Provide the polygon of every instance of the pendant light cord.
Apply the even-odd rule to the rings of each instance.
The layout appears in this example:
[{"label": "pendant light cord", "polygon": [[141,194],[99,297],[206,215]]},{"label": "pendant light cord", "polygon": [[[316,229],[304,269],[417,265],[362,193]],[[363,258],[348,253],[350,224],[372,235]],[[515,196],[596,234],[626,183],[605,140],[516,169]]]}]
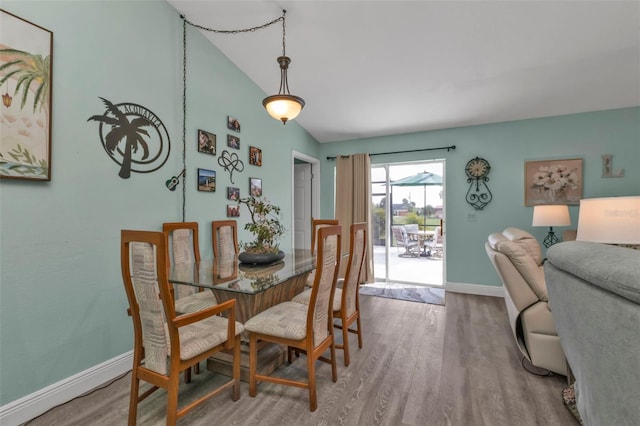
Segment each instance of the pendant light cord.
[{"label": "pendant light cord", "polygon": [[[185,16],[181,14],[181,18],[185,21],[184,22],[192,26],[201,30],[215,33],[224,34],[235,34],[249,32],[254,32],[258,30],[266,28],[280,21],[284,22],[283,23],[283,28],[284,30],[284,25],[286,10],[283,10],[283,15],[267,23],[257,26],[249,28],[232,30],[221,30],[205,27],[187,20]],[[284,36],[283,39],[284,42]]]},{"label": "pendant light cord", "polygon": [[186,167],[186,115],[187,109],[186,105],[187,101],[186,95],[187,89],[186,77],[187,73],[186,65],[187,61],[187,49],[186,26],[187,24],[201,30],[221,34],[234,34],[250,32],[254,32],[258,30],[266,28],[278,22],[282,21],[283,25],[283,56],[285,56],[285,20],[286,10],[283,10],[281,16],[267,23],[257,26],[249,28],[233,30],[221,30],[205,27],[194,23],[186,19],[185,15],[179,15],[183,21],[183,96],[182,138],[183,147],[182,154],[183,175],[182,184],[182,221],[185,222],[186,218],[186,182],[187,178]]},{"label": "pendant light cord", "polygon": [[187,176],[186,169],[186,61],[187,57],[186,52],[186,20],[183,20],[183,109],[182,132],[182,139],[183,145],[182,156],[183,170],[184,172],[182,182],[182,221],[186,222],[186,184]]}]

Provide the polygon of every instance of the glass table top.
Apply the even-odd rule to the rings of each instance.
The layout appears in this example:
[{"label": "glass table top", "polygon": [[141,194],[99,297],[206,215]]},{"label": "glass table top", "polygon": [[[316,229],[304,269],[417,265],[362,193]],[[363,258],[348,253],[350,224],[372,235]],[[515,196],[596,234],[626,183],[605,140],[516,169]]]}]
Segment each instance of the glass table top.
[{"label": "glass table top", "polygon": [[174,284],[186,285],[204,288],[249,294],[256,294],[286,281],[296,276],[309,272],[315,268],[315,259],[310,250],[297,250],[285,253],[284,260],[268,265],[249,265],[240,263],[235,256],[212,259],[204,259],[199,262],[172,265],[169,271],[169,281]]}]

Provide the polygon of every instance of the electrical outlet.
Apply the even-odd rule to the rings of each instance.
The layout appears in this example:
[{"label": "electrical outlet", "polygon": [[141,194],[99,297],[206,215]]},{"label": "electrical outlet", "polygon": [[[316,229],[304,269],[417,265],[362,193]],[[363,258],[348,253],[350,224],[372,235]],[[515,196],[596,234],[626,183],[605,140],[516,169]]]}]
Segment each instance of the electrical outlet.
[{"label": "electrical outlet", "polygon": [[477,222],[477,217],[476,213],[467,213],[467,222]]}]

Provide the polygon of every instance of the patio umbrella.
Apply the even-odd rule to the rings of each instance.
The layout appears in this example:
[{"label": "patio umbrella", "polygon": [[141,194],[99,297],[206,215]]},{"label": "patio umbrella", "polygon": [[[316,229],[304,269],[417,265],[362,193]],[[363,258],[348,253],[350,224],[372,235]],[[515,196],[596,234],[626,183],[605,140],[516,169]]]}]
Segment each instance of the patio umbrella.
[{"label": "patio umbrella", "polygon": [[424,224],[423,224],[426,228],[426,186],[443,186],[443,180],[442,176],[432,173],[424,171],[425,172],[420,173],[400,179],[391,183],[392,186],[424,186],[424,212],[423,210]]}]

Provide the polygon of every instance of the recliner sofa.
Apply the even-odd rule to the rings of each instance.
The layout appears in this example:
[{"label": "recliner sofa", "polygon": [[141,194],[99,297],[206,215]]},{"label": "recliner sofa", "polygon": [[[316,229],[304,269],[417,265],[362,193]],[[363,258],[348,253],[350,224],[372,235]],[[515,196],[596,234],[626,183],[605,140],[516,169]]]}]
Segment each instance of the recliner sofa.
[{"label": "recliner sofa", "polygon": [[504,287],[504,298],[511,328],[521,353],[533,366],[549,370],[562,375],[567,375],[567,365],[550,307],[545,280],[541,248],[537,240],[529,233],[523,230],[511,227],[506,229],[501,233],[492,233],[485,244],[486,251]]}]

